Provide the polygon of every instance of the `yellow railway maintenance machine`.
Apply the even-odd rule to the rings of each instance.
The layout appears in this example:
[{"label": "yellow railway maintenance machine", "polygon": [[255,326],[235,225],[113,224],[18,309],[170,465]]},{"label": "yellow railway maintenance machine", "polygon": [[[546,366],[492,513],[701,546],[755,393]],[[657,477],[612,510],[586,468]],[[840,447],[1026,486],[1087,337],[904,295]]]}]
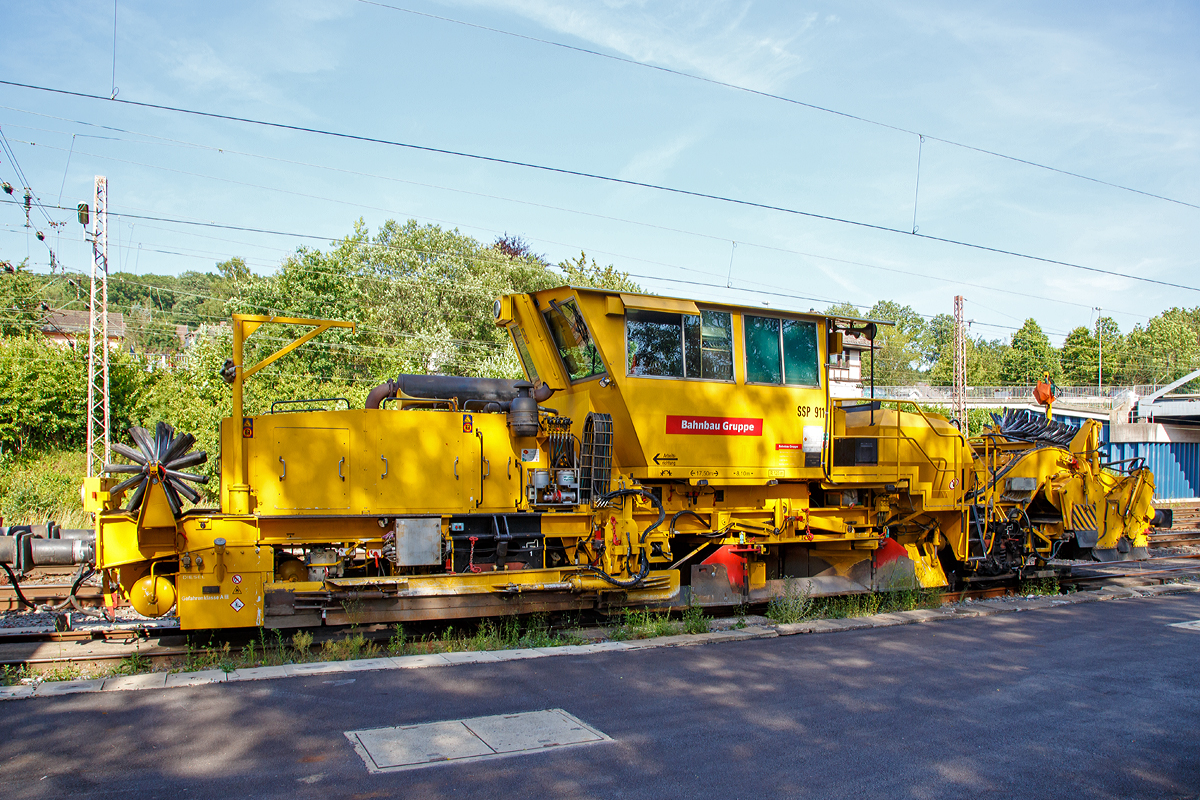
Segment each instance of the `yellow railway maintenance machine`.
[{"label": "yellow railway maintenance machine", "polygon": [[[562,288],[499,298],[494,321],[508,330],[525,371],[526,381],[405,375],[373,389],[364,408],[243,415],[242,386],[255,371],[339,322],[234,315],[233,356],[223,373],[233,386],[233,417],[222,422],[220,510],[182,507],[200,499],[186,470],[206,459],[168,425],[130,431],[135,447],[116,447],[132,464],[114,464],[84,486],[85,501],[96,514],[96,566],[142,614],[164,614],[177,605],[182,628],[279,627],[476,617],[542,611],[753,604],[783,593],[788,576],[815,596],[945,585],[965,578],[1022,574],[1056,557],[1136,558],[1145,554],[1154,476],[1140,464],[1105,465],[1096,422],[1078,428],[1011,411],[983,435],[970,441],[954,423],[909,403],[831,398],[827,367],[847,331],[875,339],[871,321],[581,288]],[[243,365],[244,340],[268,322],[312,327],[306,335],[258,365]]]}]

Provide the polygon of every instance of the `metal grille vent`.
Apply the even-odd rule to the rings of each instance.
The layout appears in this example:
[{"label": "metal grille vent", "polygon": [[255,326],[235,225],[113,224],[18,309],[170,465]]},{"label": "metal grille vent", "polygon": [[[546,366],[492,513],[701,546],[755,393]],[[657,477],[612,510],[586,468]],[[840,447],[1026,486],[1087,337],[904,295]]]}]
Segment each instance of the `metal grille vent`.
[{"label": "metal grille vent", "polygon": [[609,502],[597,500],[608,492],[611,481],[613,428],[611,415],[602,413],[590,412],[585,421],[581,450],[580,504],[593,504],[597,507],[607,506]]}]

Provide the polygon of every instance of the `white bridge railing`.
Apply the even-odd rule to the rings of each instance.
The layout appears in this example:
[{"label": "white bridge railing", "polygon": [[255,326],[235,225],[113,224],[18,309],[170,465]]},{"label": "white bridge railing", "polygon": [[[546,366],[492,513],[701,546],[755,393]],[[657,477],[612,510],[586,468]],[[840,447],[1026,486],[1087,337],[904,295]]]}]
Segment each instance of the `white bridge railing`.
[{"label": "white bridge railing", "polygon": [[[1099,405],[1109,408],[1113,407],[1114,400],[1126,402],[1152,394],[1158,387],[1150,385],[1106,386],[1099,388],[1094,386],[1058,386],[1058,401],[1091,405]],[[875,398],[912,400],[924,403],[949,404],[953,403],[953,387],[918,384],[905,386],[875,386]],[[966,398],[971,405],[976,406],[993,402],[999,404],[1034,402],[1032,385],[1011,386],[977,386],[967,387]],[[864,396],[870,394],[869,384],[864,384],[863,391]]]}]

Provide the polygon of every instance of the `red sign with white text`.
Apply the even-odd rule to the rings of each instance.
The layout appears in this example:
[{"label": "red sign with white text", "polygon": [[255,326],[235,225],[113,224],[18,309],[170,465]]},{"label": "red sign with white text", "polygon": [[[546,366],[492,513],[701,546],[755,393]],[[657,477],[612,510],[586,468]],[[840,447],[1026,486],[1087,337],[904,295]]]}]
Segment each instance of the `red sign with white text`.
[{"label": "red sign with white text", "polygon": [[762,436],[762,419],[668,415],[666,419],[666,434]]}]

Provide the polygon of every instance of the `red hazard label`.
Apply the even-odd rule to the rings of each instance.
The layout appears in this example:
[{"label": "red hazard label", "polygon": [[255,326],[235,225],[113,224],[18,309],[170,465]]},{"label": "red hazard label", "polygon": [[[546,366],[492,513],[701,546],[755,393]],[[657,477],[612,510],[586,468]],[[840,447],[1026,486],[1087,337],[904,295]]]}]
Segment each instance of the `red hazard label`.
[{"label": "red hazard label", "polygon": [[744,418],[707,417],[668,415],[666,419],[666,434],[734,435],[762,436],[762,419]]}]

